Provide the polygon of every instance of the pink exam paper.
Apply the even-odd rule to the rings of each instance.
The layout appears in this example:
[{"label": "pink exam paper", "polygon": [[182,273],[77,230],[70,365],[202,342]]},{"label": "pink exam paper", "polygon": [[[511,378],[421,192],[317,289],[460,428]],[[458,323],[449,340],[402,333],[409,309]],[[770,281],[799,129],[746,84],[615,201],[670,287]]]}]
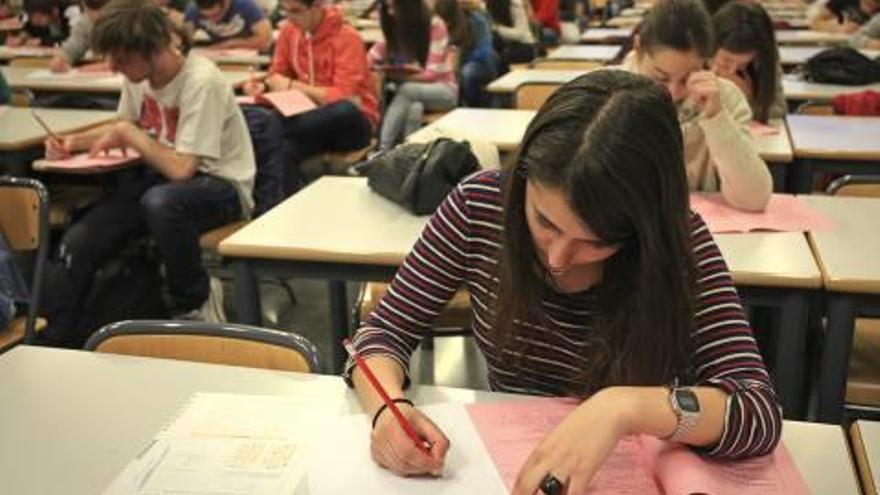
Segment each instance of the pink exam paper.
[{"label": "pink exam paper", "polygon": [[315,109],[317,106],[311,99],[302,92],[293,88],[292,90],[266,93],[255,97],[245,96],[237,98],[238,104],[269,104],[278,110],[283,116],[287,117]]},{"label": "pink exam paper", "polygon": [[806,495],[811,493],[805,482],[795,466],[785,445],[780,443],[771,454],[756,458],[733,461],[706,460],[684,446],[667,443],[652,437],[642,437],[643,446],[646,451],[646,458],[655,459],[654,469],[667,495],[705,494],[710,495],[730,494],[743,495]]},{"label": "pink exam paper", "polygon": [[712,233],[729,233],[733,232],[766,231],[794,232],[805,231],[828,230],[834,228],[834,222],[811,208],[798,197],[784,194],[773,194],[763,212],[750,212],[739,210],[728,205],[720,193],[700,193],[690,195],[690,207],[701,216]]},{"label": "pink exam paper", "polygon": [[[514,401],[475,403],[466,406],[473,422],[508,489],[512,489],[519,471],[533,450],[578,404],[574,401],[562,399],[527,399]],[[588,493],[592,495],[649,495],[662,493],[646,468],[639,437],[630,437],[620,442],[591,482]]]},{"label": "pink exam paper", "polygon": [[127,156],[122,154],[121,150],[115,149],[106,154],[102,154],[96,157],[90,157],[88,153],[82,153],[71,156],[70,158],[57,160],[38,160],[34,163],[34,167],[38,169],[45,170],[70,171],[70,172],[81,171],[92,171],[106,168],[109,169],[116,168],[122,165],[139,160],[140,156],[138,152],[132,149],[127,149]]},{"label": "pink exam paper", "polygon": [[753,136],[757,137],[760,136],[772,135],[779,134],[780,130],[772,126],[756,121],[751,121],[748,125],[749,130]]}]

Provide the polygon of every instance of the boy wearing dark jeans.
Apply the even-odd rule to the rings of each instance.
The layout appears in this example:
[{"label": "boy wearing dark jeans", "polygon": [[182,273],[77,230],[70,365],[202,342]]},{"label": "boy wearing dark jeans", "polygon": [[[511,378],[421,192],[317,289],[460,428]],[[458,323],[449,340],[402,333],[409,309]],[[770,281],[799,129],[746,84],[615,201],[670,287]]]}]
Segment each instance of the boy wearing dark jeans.
[{"label": "boy wearing dark jeans", "polygon": [[[210,320],[222,319],[219,305],[209,297],[209,277],[202,266],[198,239],[201,232],[249,215],[252,205],[251,195],[256,165],[246,124],[231,89],[213,63],[201,57],[182,55],[175,46],[172,23],[156,4],[139,0],[111,0],[94,26],[93,43],[95,51],[105,55],[112,68],[125,76],[118,112],[120,120],[88,131],[45,141],[48,158],[64,157],[77,150],[87,150],[94,155],[117,147],[139,152],[145,165],[119,174],[116,189],[79,219],[64,235],[60,248],[61,260],[68,276],[70,301],[80,301],[87,296],[95,272],[139,234],[148,233],[156,242],[173,302],[172,314]],[[71,311],[81,310],[81,305],[71,304]]]},{"label": "boy wearing dark jeans", "polygon": [[320,108],[284,119],[284,130],[288,160],[287,194],[293,192],[299,179],[299,166],[302,160],[317,153],[327,151],[351,151],[367,146],[379,118],[378,101],[372,75],[368,70],[365,45],[354,28],[346,24],[338,10],[324,6],[324,0],[281,0],[279,6],[285,13],[289,22],[285,23],[280,31],[268,76],[264,82],[250,82],[245,87],[245,92],[252,95],[270,91],[299,90],[315,102]]}]

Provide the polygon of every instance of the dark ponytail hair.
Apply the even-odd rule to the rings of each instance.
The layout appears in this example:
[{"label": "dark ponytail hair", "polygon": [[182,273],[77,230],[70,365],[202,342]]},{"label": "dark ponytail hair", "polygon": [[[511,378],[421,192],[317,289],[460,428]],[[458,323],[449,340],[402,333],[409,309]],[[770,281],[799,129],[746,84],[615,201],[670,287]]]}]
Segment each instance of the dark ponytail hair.
[{"label": "dark ponytail hair", "polygon": [[658,0],[648,11],[639,29],[640,49],[650,52],[660,48],[669,48],[679,51],[689,52],[694,51],[702,58],[707,59],[712,56],[714,48],[714,39],[711,18],[701,0]]},{"label": "dark ponytail hair", "polygon": [[717,43],[716,51],[722,48],[733,53],[743,53],[756,52],[756,57],[748,66],[746,70],[753,84],[753,112],[756,120],[766,123],[769,117],[770,110],[776,98],[779,58],[772,22],[762,5],[735,1],[727,4],[714,15],[713,20]]},{"label": "dark ponytail hair", "polygon": [[[423,0],[380,0],[380,23],[387,46],[387,57],[402,57],[407,60],[419,63],[423,68],[426,64],[430,45],[431,27],[431,13]],[[392,17],[388,7],[388,2],[394,2],[394,14]]]},{"label": "dark ponytail hair", "polygon": [[666,90],[646,78],[618,70],[593,71],[565,85],[552,94],[529,125],[517,155],[515,170],[507,174],[504,183],[502,253],[498,271],[498,296],[495,302],[495,342],[514,355],[540,355],[542,348],[531,344],[532,327],[520,321],[547,321],[541,302],[550,289],[527,222],[525,203],[526,186],[529,180],[562,192],[577,215],[605,244],[619,245],[619,250],[604,262],[602,281],[594,287],[599,309],[589,344],[582,353],[582,366],[568,378],[579,385],[568,393],[587,395],[609,385],[660,385],[687,373],[695,304],[695,269],[690,238],[688,189],[685,176],[682,137],[675,107]]}]

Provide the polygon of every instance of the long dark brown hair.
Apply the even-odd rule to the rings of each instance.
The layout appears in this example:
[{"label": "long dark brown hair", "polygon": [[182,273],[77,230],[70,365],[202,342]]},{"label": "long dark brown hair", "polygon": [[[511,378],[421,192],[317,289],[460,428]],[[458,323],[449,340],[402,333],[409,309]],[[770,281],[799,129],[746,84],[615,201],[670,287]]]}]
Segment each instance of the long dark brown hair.
[{"label": "long dark brown hair", "polygon": [[[409,61],[418,62],[422,67],[426,65],[430,45],[431,27],[431,13],[424,0],[380,0],[380,23],[387,46],[387,58],[396,58],[401,57]],[[388,2],[393,2],[393,16],[389,11]]]},{"label": "long dark brown hair", "polygon": [[573,377],[579,388],[572,394],[588,394],[606,386],[622,384],[662,384],[686,372],[690,351],[689,338],[694,326],[695,272],[689,229],[689,197],[684,171],[682,138],[675,107],[666,91],[646,78],[614,69],[591,72],[561,87],[546,101],[526,131],[514,167],[504,181],[504,213],[498,296],[495,309],[495,342],[519,355],[527,355],[530,329],[517,321],[546,321],[540,303],[550,288],[527,222],[524,193],[529,180],[560,191],[567,197],[572,209],[605,244],[620,246],[618,252],[604,261],[602,281],[594,287],[598,303],[598,315],[591,330],[592,342],[585,360],[588,364]]},{"label": "long dark brown hair", "polygon": [[486,0],[485,5],[494,23],[505,26],[512,27],[514,23],[511,11],[511,0]]},{"label": "long dark brown hair", "polygon": [[682,52],[695,51],[702,59],[708,59],[714,52],[714,35],[712,27],[712,20],[704,4],[699,0],[658,0],[648,11],[639,27],[640,47],[650,53],[659,48],[669,48]]},{"label": "long dark brown hair", "polygon": [[458,48],[460,53],[465,54],[469,53],[473,47],[473,35],[469,19],[469,12],[461,7],[457,0],[435,0],[434,7],[434,11],[445,23],[448,30],[450,43]]},{"label": "long dark brown hair", "polygon": [[756,120],[766,123],[769,117],[770,110],[776,98],[779,58],[772,21],[763,7],[758,4],[750,4],[734,1],[725,5],[714,15],[713,20],[717,45],[716,50],[722,48],[733,53],[743,53],[756,52],[756,57],[748,66],[746,70],[753,85],[753,112]]}]

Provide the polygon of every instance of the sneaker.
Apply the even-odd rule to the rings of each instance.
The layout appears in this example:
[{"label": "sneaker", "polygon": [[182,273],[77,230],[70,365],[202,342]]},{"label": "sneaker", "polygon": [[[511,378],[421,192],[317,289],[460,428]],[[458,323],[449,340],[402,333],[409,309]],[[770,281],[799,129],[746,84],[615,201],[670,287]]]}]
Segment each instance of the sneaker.
[{"label": "sneaker", "polygon": [[209,280],[209,294],[207,299],[201,307],[179,315],[176,315],[176,319],[183,320],[202,321],[212,323],[222,323],[227,321],[223,303],[223,296],[224,294],[222,281],[218,278],[212,277]]}]

